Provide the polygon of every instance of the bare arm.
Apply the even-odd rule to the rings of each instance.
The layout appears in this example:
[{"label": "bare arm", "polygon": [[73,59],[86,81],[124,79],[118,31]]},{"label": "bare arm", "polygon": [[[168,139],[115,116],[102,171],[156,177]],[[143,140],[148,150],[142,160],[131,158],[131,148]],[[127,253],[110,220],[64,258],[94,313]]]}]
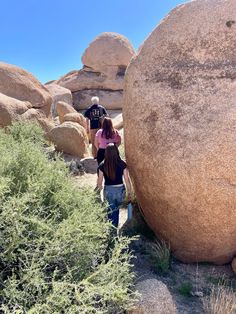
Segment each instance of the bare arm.
[{"label": "bare arm", "polygon": [[100,169],[99,171],[97,181],[97,186],[100,191],[101,191],[103,186],[102,186],[104,175],[103,177],[103,173]]},{"label": "bare arm", "polygon": [[116,129],[117,135],[117,140],[116,145],[119,146],[120,146],[121,142],[121,137],[118,131]]},{"label": "bare arm", "polygon": [[86,119],[86,132],[89,133],[90,125],[90,121],[87,117]]},{"label": "bare arm", "polygon": [[124,177],[126,188],[127,188],[128,198],[129,202],[131,199],[131,183],[129,173],[127,168],[125,168],[124,171]]}]

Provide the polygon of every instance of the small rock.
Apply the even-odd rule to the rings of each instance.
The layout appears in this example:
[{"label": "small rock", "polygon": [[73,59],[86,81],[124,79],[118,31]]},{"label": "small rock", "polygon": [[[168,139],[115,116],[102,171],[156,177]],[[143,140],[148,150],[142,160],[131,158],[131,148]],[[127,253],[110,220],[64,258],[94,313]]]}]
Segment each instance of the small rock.
[{"label": "small rock", "polygon": [[86,173],[91,173],[93,174],[97,172],[97,166],[98,168],[97,161],[92,157],[86,157],[88,158],[84,158],[80,160],[81,163],[84,168]]},{"label": "small rock", "polygon": [[69,165],[69,167],[71,174],[76,175],[83,175],[85,172],[85,170],[81,162],[77,160],[72,160]]},{"label": "small rock", "polygon": [[129,312],[129,314],[176,314],[178,313],[175,305],[171,295],[166,285],[162,282],[158,280],[154,279],[149,279],[138,282],[136,285],[136,288],[141,295],[140,300],[136,307]]},{"label": "small rock", "polygon": [[203,292],[199,291],[194,291],[196,292],[191,292],[191,293],[192,296],[201,297],[199,298],[203,297]]}]

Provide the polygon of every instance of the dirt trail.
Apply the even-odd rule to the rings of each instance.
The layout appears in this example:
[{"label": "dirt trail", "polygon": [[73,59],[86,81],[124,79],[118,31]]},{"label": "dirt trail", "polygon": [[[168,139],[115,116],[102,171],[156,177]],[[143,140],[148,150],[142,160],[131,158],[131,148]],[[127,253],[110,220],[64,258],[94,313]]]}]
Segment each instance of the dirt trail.
[{"label": "dirt trail", "polygon": [[[85,175],[79,176],[74,177],[76,184],[77,185],[81,187],[88,187],[92,189],[96,188],[97,174],[86,173]],[[123,226],[127,219],[127,208],[122,208],[120,209],[119,222],[119,229]],[[102,198],[102,195],[101,196]]]},{"label": "dirt trail", "polygon": [[[236,289],[236,279],[232,272],[230,265],[218,266],[210,264],[184,264],[171,257],[171,266],[167,273],[162,274],[155,271],[155,264],[150,259],[150,253],[148,247],[151,240],[147,238],[147,234],[140,234],[139,240],[134,243],[132,249],[136,257],[134,260],[134,270],[136,274],[137,282],[137,287],[142,286],[144,281],[155,283],[154,287],[149,286],[143,290],[142,299],[140,307],[144,306],[144,311],[140,312],[133,312],[131,313],[156,314],[176,313],[177,312],[161,310],[163,304],[159,304],[163,297],[167,300],[167,295],[162,296],[163,292],[158,290],[158,285],[165,284],[168,293],[170,293],[177,310],[178,314],[203,314],[204,312],[202,305],[202,296],[206,297],[209,293],[212,286],[220,284],[224,280],[228,286],[232,286]],[[93,190],[96,187],[97,173],[85,173],[84,175],[74,177],[76,184],[81,187],[88,187]],[[132,224],[127,223],[127,208],[121,208],[120,213],[120,218],[119,229],[132,228]],[[121,112],[113,112],[112,118],[117,116]],[[150,300],[153,293],[155,295],[159,293],[160,295]],[[124,156],[124,150],[122,146],[120,150]],[[132,235],[134,231],[130,229]],[[123,128],[121,133],[123,136]],[[199,295],[195,295],[196,291]]]}]

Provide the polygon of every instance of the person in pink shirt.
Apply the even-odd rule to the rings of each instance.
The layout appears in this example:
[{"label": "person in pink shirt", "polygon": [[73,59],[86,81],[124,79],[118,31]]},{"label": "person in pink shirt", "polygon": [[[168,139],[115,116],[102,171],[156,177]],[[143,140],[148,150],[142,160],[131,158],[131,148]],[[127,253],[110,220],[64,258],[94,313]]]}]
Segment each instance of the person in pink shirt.
[{"label": "person in pink shirt", "polygon": [[108,144],[113,143],[117,145],[118,147],[121,143],[121,137],[118,131],[119,130],[114,129],[113,124],[111,118],[107,117],[104,117],[102,124],[102,128],[98,130],[95,136],[95,143],[94,143],[98,151],[97,154],[97,161],[98,165],[104,160],[105,152],[105,150]]}]

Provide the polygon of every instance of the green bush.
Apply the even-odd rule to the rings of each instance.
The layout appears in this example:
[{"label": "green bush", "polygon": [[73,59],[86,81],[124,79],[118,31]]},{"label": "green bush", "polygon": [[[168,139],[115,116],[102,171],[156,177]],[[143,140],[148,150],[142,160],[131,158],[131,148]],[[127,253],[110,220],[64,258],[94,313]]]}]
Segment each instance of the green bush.
[{"label": "green bush", "polygon": [[132,291],[133,276],[130,262],[131,256],[128,252],[129,239],[124,238],[114,239],[112,251],[109,246],[111,233],[111,224],[107,221],[105,211],[102,205],[96,202],[95,195],[89,190],[76,188],[73,183],[63,162],[58,159],[49,161],[44,151],[45,144],[40,127],[30,124],[17,123],[8,129],[6,134],[0,130],[0,298],[1,310],[6,313],[122,313],[132,305],[135,299],[135,295]]},{"label": "green bush", "polygon": [[189,282],[185,282],[183,283],[182,283],[178,290],[181,295],[185,297],[190,297],[192,296],[192,292],[193,288],[191,283]]}]

